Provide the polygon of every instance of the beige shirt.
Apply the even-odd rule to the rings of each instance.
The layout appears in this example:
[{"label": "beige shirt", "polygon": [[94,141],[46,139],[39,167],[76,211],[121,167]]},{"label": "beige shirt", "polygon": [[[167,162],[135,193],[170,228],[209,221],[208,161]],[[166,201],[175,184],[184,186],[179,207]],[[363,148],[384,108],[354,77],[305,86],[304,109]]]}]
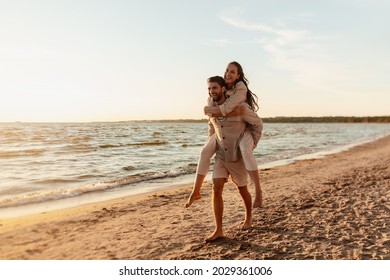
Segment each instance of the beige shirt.
[{"label": "beige shirt", "polygon": [[263,127],[263,123],[260,117],[255,112],[251,110],[248,104],[244,103],[245,109],[243,115],[239,116],[218,118],[214,117],[210,118],[209,123],[209,136],[216,133],[217,147],[216,155],[225,161],[237,161],[241,156],[239,149],[239,143],[247,127],[249,127],[251,133],[254,138],[255,147],[260,139]]}]

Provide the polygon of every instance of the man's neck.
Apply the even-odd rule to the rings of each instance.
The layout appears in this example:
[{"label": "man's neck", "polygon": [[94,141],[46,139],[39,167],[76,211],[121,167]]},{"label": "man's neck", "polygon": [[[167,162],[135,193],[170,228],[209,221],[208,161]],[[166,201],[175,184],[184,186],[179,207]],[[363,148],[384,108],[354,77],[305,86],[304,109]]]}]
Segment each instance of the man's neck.
[{"label": "man's neck", "polygon": [[218,105],[222,105],[226,100],[226,96],[224,93],[221,98],[217,103]]}]

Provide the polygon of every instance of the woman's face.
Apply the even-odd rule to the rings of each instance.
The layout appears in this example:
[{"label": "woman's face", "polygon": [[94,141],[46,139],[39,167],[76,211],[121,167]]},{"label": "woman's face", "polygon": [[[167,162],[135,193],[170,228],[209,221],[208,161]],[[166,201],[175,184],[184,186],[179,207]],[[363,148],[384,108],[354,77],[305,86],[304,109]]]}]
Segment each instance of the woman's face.
[{"label": "woman's face", "polygon": [[228,64],[228,65],[225,72],[224,78],[227,85],[231,85],[230,86],[235,84],[236,80],[240,78],[240,76],[238,73],[238,69],[236,65],[232,64]]}]

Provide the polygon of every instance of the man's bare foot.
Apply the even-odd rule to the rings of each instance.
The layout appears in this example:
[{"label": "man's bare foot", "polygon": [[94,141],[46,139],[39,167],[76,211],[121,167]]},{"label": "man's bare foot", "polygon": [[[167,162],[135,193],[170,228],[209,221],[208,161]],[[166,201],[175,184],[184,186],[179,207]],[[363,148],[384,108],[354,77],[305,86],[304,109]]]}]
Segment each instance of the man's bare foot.
[{"label": "man's bare foot", "polygon": [[247,218],[241,227],[241,229],[245,229],[243,230],[251,228],[253,225],[252,217],[248,218]]},{"label": "man's bare foot", "polygon": [[187,208],[192,205],[193,202],[201,198],[201,194],[199,193],[191,193],[190,197],[188,199],[187,203],[185,205],[186,209]]},{"label": "man's bare foot", "polygon": [[245,220],[241,227],[241,229],[247,229],[252,227],[253,225],[253,220],[252,215],[247,215],[249,216],[245,217]]},{"label": "man's bare foot", "polygon": [[216,240],[220,238],[221,238],[225,237],[223,236],[223,232],[215,231],[215,232],[204,240],[207,242],[211,242]]}]

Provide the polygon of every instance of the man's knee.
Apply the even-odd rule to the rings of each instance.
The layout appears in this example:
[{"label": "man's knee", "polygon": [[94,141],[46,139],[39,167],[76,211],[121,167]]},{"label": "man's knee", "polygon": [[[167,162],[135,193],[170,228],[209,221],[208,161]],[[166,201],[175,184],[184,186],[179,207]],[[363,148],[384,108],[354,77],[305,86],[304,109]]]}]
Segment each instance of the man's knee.
[{"label": "man's knee", "polygon": [[237,186],[238,189],[241,194],[249,192],[248,191],[248,190],[247,186],[241,186],[239,187]]},{"label": "man's knee", "polygon": [[224,178],[216,178],[214,179],[213,180],[213,192],[216,193],[222,193],[223,188],[226,181],[226,179]]}]

